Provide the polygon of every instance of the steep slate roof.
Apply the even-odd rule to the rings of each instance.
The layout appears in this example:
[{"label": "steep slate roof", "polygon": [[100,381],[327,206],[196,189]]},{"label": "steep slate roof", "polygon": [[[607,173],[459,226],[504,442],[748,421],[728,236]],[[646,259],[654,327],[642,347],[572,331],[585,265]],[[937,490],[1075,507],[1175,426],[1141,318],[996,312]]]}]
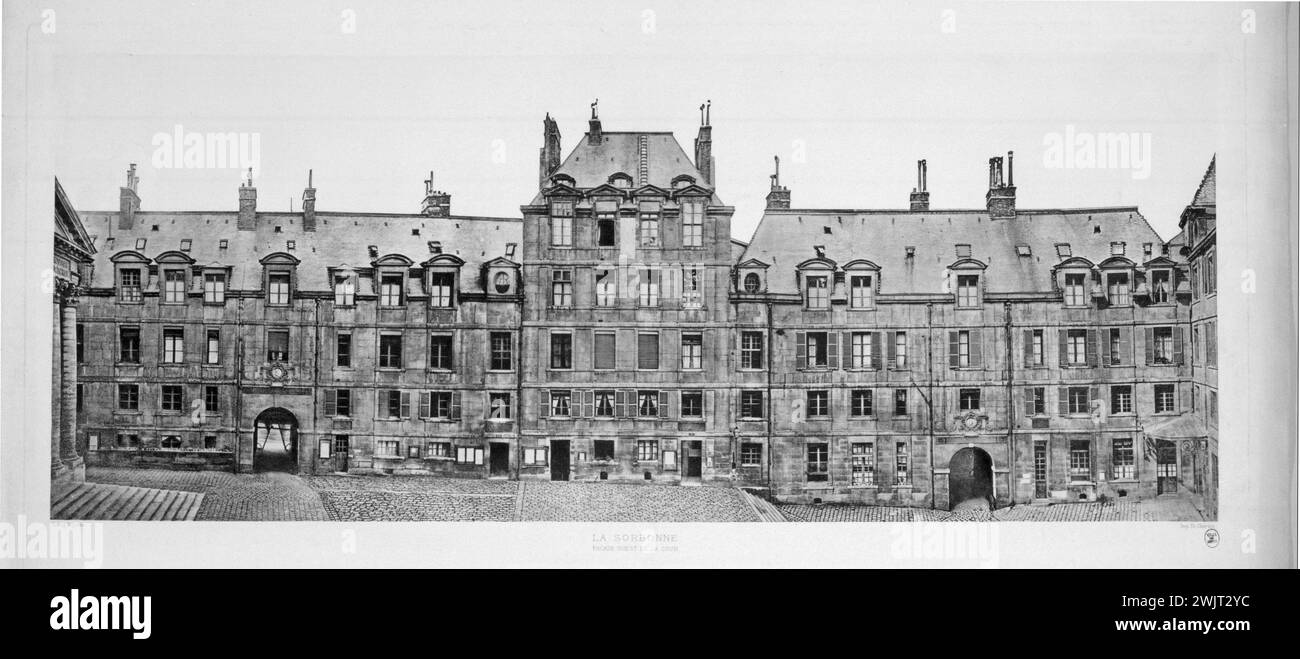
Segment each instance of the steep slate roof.
[{"label": "steep slate roof", "polygon": [[[1064,259],[1057,257],[1056,243],[1070,243],[1073,256],[1087,258],[1095,264],[1110,258],[1110,242],[1126,242],[1126,257],[1136,262],[1143,262],[1142,243],[1153,243],[1153,257],[1163,242],[1135,207],[1057,210],[1020,210],[1014,219],[991,220],[986,210],[919,211],[893,210],[767,210],[741,260],[758,259],[771,265],[768,278],[768,292],[797,294],[796,265],[817,256],[813,246],[825,246],[825,257],[841,265],[856,259],[866,259],[880,266],[880,291],[884,294],[942,294],[945,269],[958,260],[955,244],[971,244],[971,258],[986,264],[985,290],[990,293],[1051,292],[1051,268]],[[1017,244],[1029,244],[1032,256],[1018,257]],[[906,246],[916,247],[912,263],[906,257]]]},{"label": "steep slate roof", "polygon": [[[612,174],[622,172],[631,176],[634,189],[648,183],[666,190],[672,190],[672,179],[682,174],[693,177],[698,185],[711,187],[671,132],[603,132],[601,141],[593,146],[586,135],[580,138],[578,144],[553,174],[566,174],[573,177],[576,187],[583,189],[593,188],[607,183]],[[646,152],[647,178],[643,183],[640,178],[640,142],[643,135],[646,139]],[[712,203],[721,205],[715,193]],[[542,203],[540,193],[533,203]]]},{"label": "steep slate roof", "polygon": [[[285,252],[302,261],[297,268],[298,286],[301,290],[329,291],[328,268],[346,265],[352,268],[369,268],[376,257],[369,256],[368,245],[376,245],[379,257],[397,253],[411,259],[417,266],[433,256],[427,242],[440,241],[443,254],[455,255],[464,260],[461,291],[483,290],[476,273],[483,263],[505,255],[506,243],[522,241],[522,221],[518,218],[459,216],[432,218],[417,214],[372,214],[317,211],[315,232],[303,232],[301,213],[274,212],[258,213],[256,231],[237,231],[238,212],[136,212],[133,230],[118,230],[118,212],[83,212],[88,233],[95,235],[97,252],[92,287],[113,287],[112,255],[135,249],[136,238],[148,239],[142,255],[152,259],[166,251],[181,250],[181,239],[192,239],[191,251],[185,253],[199,265],[219,265],[232,267],[230,289],[261,289],[261,259],[272,253]],[[218,247],[220,239],[227,239],[230,245],[224,251]],[[116,238],[111,248],[104,248],[109,236]],[[290,240],[297,242],[295,250],[288,250],[286,244]],[[420,229],[420,236],[412,235],[412,229]],[[514,259],[521,258],[522,246]]]},{"label": "steep slate roof", "polygon": [[1216,156],[1211,161],[1207,169],[1190,205],[1195,206],[1216,206]]}]

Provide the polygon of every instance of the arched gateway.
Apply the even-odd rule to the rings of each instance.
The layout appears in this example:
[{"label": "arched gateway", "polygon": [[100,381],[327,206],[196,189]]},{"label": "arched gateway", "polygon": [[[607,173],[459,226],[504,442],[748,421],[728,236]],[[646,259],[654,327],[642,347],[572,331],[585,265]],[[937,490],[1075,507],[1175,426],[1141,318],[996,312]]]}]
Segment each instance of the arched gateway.
[{"label": "arched gateway", "polygon": [[255,419],[253,440],[254,456],[253,461],[254,471],[282,471],[292,473],[298,472],[298,423],[296,417],[286,409],[278,407],[271,407],[260,413]]},{"label": "arched gateway", "polygon": [[949,510],[955,509],[958,505],[973,499],[987,501],[989,509],[993,509],[995,505],[993,482],[993,464],[991,456],[982,449],[975,447],[966,447],[955,453],[948,463],[949,495]]}]

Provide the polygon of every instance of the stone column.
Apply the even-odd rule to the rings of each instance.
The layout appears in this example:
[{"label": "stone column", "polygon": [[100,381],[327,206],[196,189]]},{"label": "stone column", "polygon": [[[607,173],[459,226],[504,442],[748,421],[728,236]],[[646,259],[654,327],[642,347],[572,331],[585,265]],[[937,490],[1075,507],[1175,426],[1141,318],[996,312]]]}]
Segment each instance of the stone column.
[{"label": "stone column", "polygon": [[60,328],[61,321],[62,295],[56,290],[54,298],[52,325],[52,354],[51,421],[51,480],[56,480],[65,473],[66,468],[61,459],[60,441],[62,429],[61,401],[60,397],[61,387],[61,377],[63,372],[62,355],[62,336]]},{"label": "stone column", "polygon": [[60,429],[60,457],[64,463],[74,474],[74,480],[82,480],[84,476],[84,462],[77,452],[77,384],[78,380],[77,343],[77,299],[73,290],[64,295],[61,326],[62,336],[62,373],[60,385],[61,418]]}]

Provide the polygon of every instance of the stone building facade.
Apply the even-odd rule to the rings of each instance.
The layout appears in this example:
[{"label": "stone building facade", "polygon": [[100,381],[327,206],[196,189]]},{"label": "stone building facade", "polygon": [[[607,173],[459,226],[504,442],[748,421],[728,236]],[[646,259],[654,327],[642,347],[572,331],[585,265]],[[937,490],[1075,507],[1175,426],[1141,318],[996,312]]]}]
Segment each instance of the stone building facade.
[{"label": "stone building facade", "polygon": [[78,311],[83,289],[91,273],[96,250],[77,212],[57,179],[55,179],[52,287],[53,291],[51,422],[51,496],[56,497],[84,478],[85,468],[84,451],[78,451],[79,417],[83,403],[79,381],[79,364],[85,360],[82,331]]},{"label": "stone building facade", "polygon": [[[1160,239],[1135,207],[1018,210],[1012,156],[990,159],[985,208],[932,210],[923,160],[906,210],[802,209],[774,172],[765,213],[749,244],[731,239],[732,208],[718,196],[708,107],[689,155],[669,132],[605,132],[594,106],[587,131],[564,158],[558,124],[545,118],[536,193],[515,219],[451,215],[449,197],[427,180],[420,214],[318,213],[310,176],[300,213],[258,212],[252,177],[240,187],[237,212],[144,212],[132,172],[117,212],[83,214],[99,250],[80,319],[85,349],[80,440],[92,463],[252,471],[428,473],[499,478],[725,484],[764,489],[785,500],[947,507],[972,499],[1014,502],[1156,496],[1188,488],[1213,500],[1212,465],[1187,458],[1199,444],[1171,443],[1158,435],[1191,432],[1213,382],[1197,352],[1213,332],[1212,308],[1195,284],[1206,250]],[[1200,192],[1183,225],[1203,226],[1207,197]],[[1212,167],[1208,209],[1212,260]]]}]

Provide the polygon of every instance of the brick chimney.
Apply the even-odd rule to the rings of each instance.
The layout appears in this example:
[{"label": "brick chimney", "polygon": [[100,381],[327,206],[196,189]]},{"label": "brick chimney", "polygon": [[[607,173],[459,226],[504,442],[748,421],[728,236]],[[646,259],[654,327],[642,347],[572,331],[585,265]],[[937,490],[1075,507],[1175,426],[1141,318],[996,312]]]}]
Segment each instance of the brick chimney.
[{"label": "brick chimney", "polygon": [[927,165],[925,159],[917,161],[917,185],[910,194],[910,211],[925,211],[929,210],[929,196],[927,188]]},{"label": "brick chimney", "polygon": [[312,183],[312,170],[309,169],[309,177],[308,184],[303,193],[302,199],[303,231],[314,232],[316,229],[316,217],[315,213],[316,191]]},{"label": "brick chimney", "polygon": [[700,106],[702,123],[694,144],[695,154],[695,165],[708,185],[713,186],[715,179],[715,164],[711,152],[711,127],[710,123],[711,101]]},{"label": "brick chimney", "polygon": [[252,170],[250,166],[247,180],[242,183],[239,189],[239,208],[237,224],[237,229],[243,231],[251,231],[256,229],[256,218],[257,190],[253,185]]},{"label": "brick chimney", "polygon": [[557,123],[550,117],[548,112],[544,120],[544,146],[540,149],[539,168],[539,187],[546,187],[549,178],[559,167],[561,163],[561,138]]},{"label": "brick chimney", "polygon": [[989,189],[986,195],[986,205],[992,219],[1011,219],[1015,217],[1015,188],[1013,178],[1013,152],[1009,151],[1006,159],[1007,175],[1005,183],[1003,177],[1003,158],[999,157],[989,159]]},{"label": "brick chimney", "polygon": [[785,187],[780,185],[779,178],[779,156],[774,156],[775,168],[774,174],[770,176],[771,180],[771,187],[769,192],[766,197],[766,209],[770,210],[775,209],[789,209],[791,204],[791,198],[790,191]]},{"label": "brick chimney", "polygon": [[426,189],[425,196],[422,204],[421,213],[428,217],[450,217],[450,194],[440,191],[434,189],[434,172],[431,170],[429,179],[424,181]]},{"label": "brick chimney", "polygon": [[135,213],[140,210],[140,198],[137,191],[138,181],[136,174],[136,164],[132,163],[129,167],[126,186],[120,188],[120,200],[119,229],[128,230],[133,228]]},{"label": "brick chimney", "polygon": [[589,129],[587,135],[587,140],[589,145],[598,145],[603,141],[603,137],[601,123],[598,117],[598,99],[591,104],[591,117],[589,121]]}]

